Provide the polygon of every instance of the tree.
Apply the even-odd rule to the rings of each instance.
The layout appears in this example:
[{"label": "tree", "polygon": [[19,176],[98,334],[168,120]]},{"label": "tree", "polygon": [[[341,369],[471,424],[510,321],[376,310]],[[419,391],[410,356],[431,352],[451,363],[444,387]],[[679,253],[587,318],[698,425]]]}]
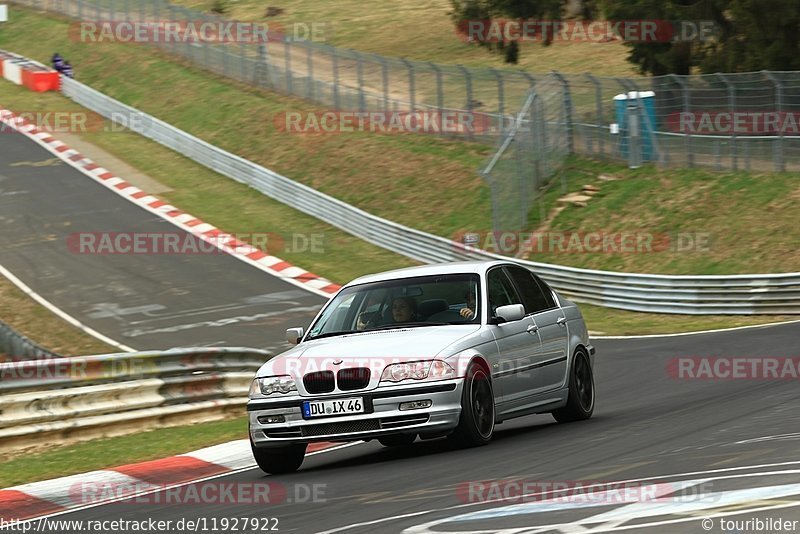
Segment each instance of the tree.
[{"label": "tree", "polygon": [[[487,21],[491,19],[505,18],[518,20],[525,19],[560,20],[562,12],[568,0],[451,0],[452,8],[451,17],[459,29],[463,31],[468,21]],[[513,41],[506,48],[506,43],[501,40],[495,43],[484,41],[477,41],[480,45],[488,47],[504,54],[506,61],[515,63],[519,53],[519,44]],[[552,41],[546,40],[542,44],[549,45]]]},{"label": "tree", "polygon": [[630,49],[628,60],[638,66],[641,72],[655,75],[676,74],[690,74],[695,67],[705,73],[800,69],[800,3],[795,0],[772,0],[767,4],[762,0],[601,0],[600,5],[605,17],[611,20],[654,20],[698,22],[707,21],[714,24],[715,32],[711,39],[675,40],[655,43],[641,42],[625,42]]}]

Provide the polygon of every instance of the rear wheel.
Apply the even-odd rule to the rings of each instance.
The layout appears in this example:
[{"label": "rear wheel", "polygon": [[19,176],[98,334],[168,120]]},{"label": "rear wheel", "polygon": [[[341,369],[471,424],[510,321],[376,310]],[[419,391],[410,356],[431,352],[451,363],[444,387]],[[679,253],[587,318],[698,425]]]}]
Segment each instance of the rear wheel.
[{"label": "rear wheel", "polygon": [[399,447],[411,445],[416,439],[416,434],[397,434],[393,435],[384,436],[377,439],[383,446],[388,447]]},{"label": "rear wheel", "polygon": [[559,422],[571,422],[590,418],[593,412],[595,401],[595,394],[592,370],[588,355],[584,351],[579,349],[575,354],[570,378],[568,400],[565,407],[553,412],[553,417]]},{"label": "rear wheel", "polygon": [[277,448],[260,448],[255,446],[251,440],[251,447],[254,458],[257,464],[261,470],[268,474],[279,474],[295,472],[301,465],[304,459],[307,445],[303,444],[286,446]]},{"label": "rear wheel", "polygon": [[468,447],[483,445],[489,442],[493,435],[495,420],[495,410],[494,399],[491,381],[484,368],[474,362],[469,365],[464,381],[461,404],[462,408],[458,426],[454,432],[448,437],[459,446]]}]

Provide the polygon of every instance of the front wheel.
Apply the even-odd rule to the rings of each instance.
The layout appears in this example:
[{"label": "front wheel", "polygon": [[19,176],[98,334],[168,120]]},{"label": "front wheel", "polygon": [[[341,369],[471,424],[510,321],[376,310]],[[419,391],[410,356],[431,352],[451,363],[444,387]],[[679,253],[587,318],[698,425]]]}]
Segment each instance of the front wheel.
[{"label": "front wheel", "polygon": [[281,474],[295,472],[301,465],[304,459],[306,448],[306,444],[292,445],[276,448],[260,448],[255,446],[251,440],[251,449],[255,460],[260,469],[268,474]]},{"label": "front wheel", "polygon": [[558,422],[569,422],[588,419],[592,416],[595,402],[595,394],[592,368],[587,354],[582,350],[576,351],[569,382],[569,392],[566,406],[551,413]]},{"label": "front wheel", "polygon": [[495,420],[495,406],[491,381],[485,370],[479,365],[473,362],[468,368],[464,381],[461,404],[462,408],[458,425],[455,431],[448,437],[459,446],[466,447],[480,446],[489,442],[493,435]]}]

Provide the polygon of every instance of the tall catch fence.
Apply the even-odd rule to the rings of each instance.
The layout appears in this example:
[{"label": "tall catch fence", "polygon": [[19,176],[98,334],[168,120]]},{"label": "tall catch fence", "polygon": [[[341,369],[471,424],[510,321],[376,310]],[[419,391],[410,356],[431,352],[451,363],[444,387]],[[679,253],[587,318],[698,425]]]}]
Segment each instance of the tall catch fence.
[{"label": "tall catch fence", "polygon": [[[148,40],[159,49],[179,56],[204,69],[252,85],[304,98],[330,110],[365,112],[430,112],[439,116],[454,112],[474,117],[472,128],[452,132],[434,128],[432,133],[495,145],[497,150],[480,169],[493,191],[495,230],[524,229],[528,211],[534,207],[538,191],[554,174],[553,168],[569,153],[626,162],[633,167],[652,162],[663,166],[712,168],[717,170],[800,171],[800,73],[764,71],[750,73],[647,77],[600,77],[589,74],[535,74],[519,70],[467,67],[379,56],[273,32],[262,42],[225,42],[214,40],[165,39],[166,32],[150,31]],[[11,0],[15,3],[66,15],[76,20],[71,29],[72,38],[90,41],[103,37],[100,30],[84,32],[83,22],[154,23],[178,25],[225,24],[225,19],[158,0]],[[455,30],[442,39],[459,39]],[[550,141],[563,139],[556,151]],[[537,95],[530,104],[531,90]]]}]

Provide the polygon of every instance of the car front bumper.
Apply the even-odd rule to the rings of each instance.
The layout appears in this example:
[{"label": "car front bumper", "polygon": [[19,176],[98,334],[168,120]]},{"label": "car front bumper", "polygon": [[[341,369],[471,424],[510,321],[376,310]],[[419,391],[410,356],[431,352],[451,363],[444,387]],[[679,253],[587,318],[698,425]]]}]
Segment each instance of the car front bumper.
[{"label": "car front bumper", "polygon": [[[394,434],[445,434],[457,426],[460,417],[463,378],[430,383],[377,388],[370,390],[302,397],[298,395],[251,400],[247,405],[250,437],[255,446],[266,447],[320,441],[354,441],[379,437]],[[366,412],[361,414],[303,419],[301,406],[304,401],[341,399],[359,397],[363,399]],[[428,400],[433,404],[427,408],[400,411],[400,403]],[[285,421],[280,423],[267,423],[263,420],[268,416],[283,416]]]}]

